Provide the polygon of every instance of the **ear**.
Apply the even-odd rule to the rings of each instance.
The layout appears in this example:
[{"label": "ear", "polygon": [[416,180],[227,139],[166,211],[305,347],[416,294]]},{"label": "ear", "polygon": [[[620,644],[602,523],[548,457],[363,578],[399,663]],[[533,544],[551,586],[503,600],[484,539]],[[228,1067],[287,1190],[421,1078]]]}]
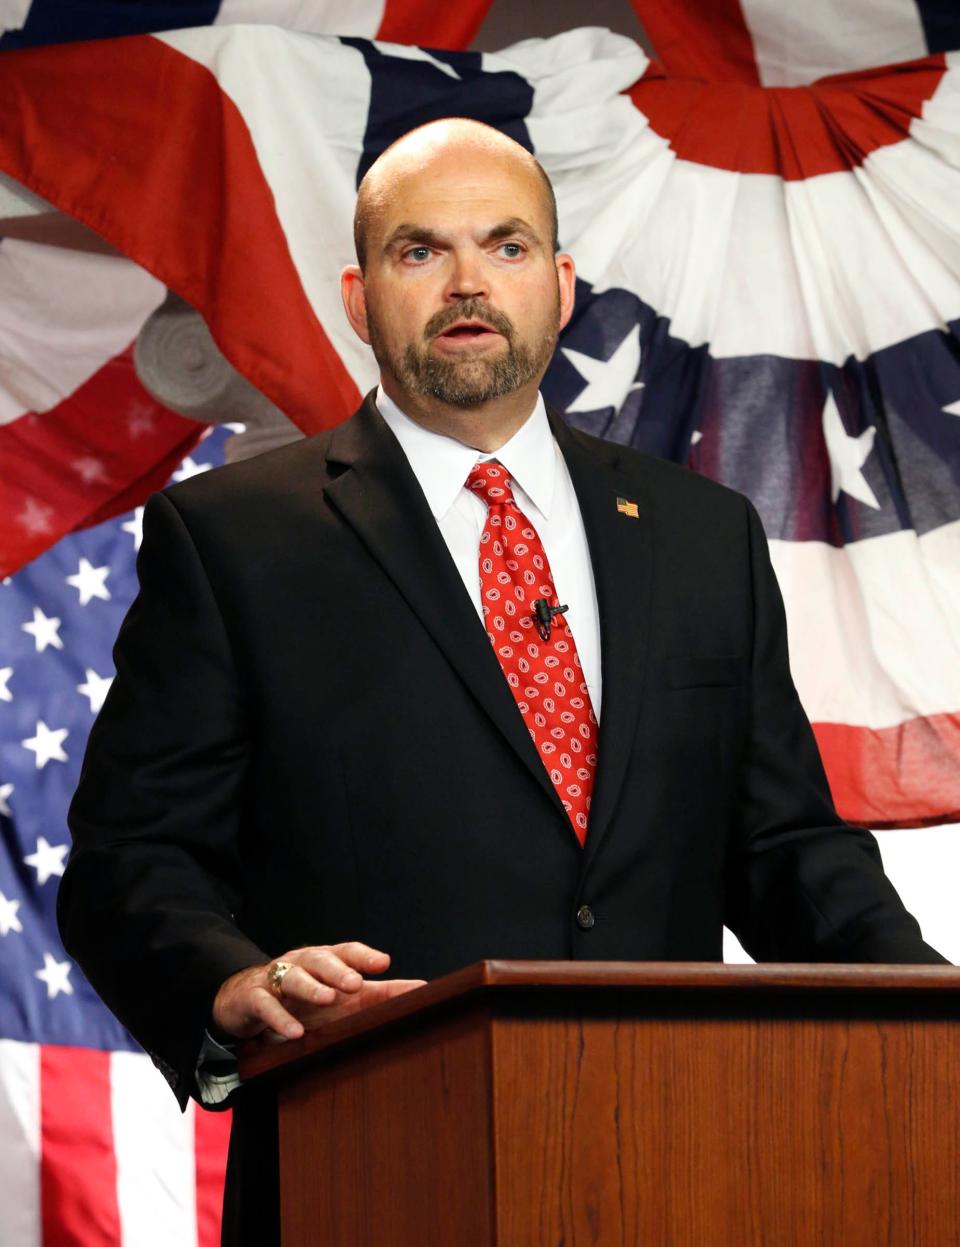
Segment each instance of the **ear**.
[{"label": "ear", "polygon": [[567,253],[558,253],[555,257],[559,289],[560,305],[559,327],[561,331],[568,324],[574,309],[576,273],[573,258]]},{"label": "ear", "polygon": [[353,329],[361,340],[369,346],[370,340],[367,323],[367,316],[364,275],[358,265],[349,265],[341,273],[341,294],[346,315]]}]

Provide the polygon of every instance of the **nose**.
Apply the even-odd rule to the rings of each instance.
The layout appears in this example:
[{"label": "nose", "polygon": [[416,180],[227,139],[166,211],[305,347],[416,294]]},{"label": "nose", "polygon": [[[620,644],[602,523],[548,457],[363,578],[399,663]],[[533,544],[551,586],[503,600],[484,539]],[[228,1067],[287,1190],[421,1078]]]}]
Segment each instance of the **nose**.
[{"label": "nose", "polygon": [[486,298],[489,292],[483,266],[483,256],[472,249],[459,249],[451,253],[452,263],[444,296],[448,301],[453,302],[469,298]]}]

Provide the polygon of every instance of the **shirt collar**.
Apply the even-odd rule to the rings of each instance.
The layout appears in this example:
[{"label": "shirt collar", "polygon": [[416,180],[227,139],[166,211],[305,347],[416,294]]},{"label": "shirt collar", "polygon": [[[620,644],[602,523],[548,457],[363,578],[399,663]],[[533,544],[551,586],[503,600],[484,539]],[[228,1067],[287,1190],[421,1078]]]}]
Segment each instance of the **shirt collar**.
[{"label": "shirt collar", "polygon": [[423,491],[432,514],[438,521],[447,514],[465,483],[470,471],[478,460],[497,459],[547,520],[550,516],[554,494],[557,450],[549,424],[543,399],[539,392],[532,414],[509,440],[494,453],[481,452],[453,438],[428,430],[407,416],[382,389],[378,387],[376,398],[377,408],[403,449]]}]

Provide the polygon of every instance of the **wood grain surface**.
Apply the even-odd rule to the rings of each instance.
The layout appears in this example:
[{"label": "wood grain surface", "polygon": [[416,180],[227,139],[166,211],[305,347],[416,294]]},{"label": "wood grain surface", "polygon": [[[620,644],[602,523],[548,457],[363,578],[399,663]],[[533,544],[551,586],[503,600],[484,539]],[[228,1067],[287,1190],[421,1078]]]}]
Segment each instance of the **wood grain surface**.
[{"label": "wood grain surface", "polygon": [[395,1033],[387,1043],[372,1043],[317,1059],[310,1072],[283,1090],[280,1099],[280,1153],[282,1244],[291,1247],[495,1247],[491,1122],[490,1018],[483,1010],[440,1020],[435,1027]]},{"label": "wood grain surface", "polygon": [[498,1244],[576,1247],[916,1247],[960,1245],[960,1027],[946,1020],[650,1018],[618,1021],[602,1017],[579,1019],[506,1019],[496,1022],[493,1033]]}]

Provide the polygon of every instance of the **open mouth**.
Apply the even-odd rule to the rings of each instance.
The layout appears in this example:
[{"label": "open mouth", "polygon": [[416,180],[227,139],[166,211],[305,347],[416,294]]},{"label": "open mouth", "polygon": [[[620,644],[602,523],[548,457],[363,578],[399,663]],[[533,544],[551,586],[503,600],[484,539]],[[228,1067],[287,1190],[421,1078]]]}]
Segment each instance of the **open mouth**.
[{"label": "open mouth", "polygon": [[451,342],[463,342],[476,341],[501,336],[486,323],[476,321],[459,322],[451,326],[438,335],[440,339]]}]

